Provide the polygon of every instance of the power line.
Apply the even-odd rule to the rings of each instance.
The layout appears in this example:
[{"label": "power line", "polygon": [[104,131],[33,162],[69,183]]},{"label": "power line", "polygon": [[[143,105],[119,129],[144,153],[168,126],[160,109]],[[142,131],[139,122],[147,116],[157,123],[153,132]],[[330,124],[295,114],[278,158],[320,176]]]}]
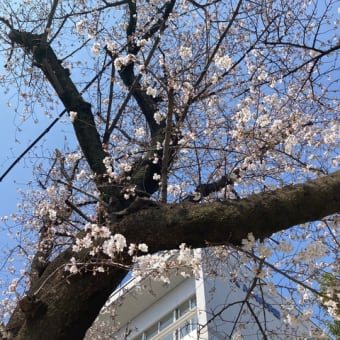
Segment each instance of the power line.
[{"label": "power line", "polygon": [[50,130],[59,120],[67,111],[65,108],[52,122],[33,142],[24,150],[8,168],[2,175],[0,178],[0,182],[2,182],[2,181],[6,176],[13,168],[29,151],[40,141],[42,137],[46,135]]},{"label": "power line", "polygon": [[[65,108],[53,121],[23,152],[10,166],[3,174],[0,178],[0,183],[12,169],[29,151],[39,142],[41,138],[49,132],[49,131],[58,121],[67,111]],[[80,93],[81,94],[85,93],[90,86],[101,76],[106,68],[112,64],[112,60],[111,60],[106,64],[104,65],[101,71],[92,78],[82,90]]]}]

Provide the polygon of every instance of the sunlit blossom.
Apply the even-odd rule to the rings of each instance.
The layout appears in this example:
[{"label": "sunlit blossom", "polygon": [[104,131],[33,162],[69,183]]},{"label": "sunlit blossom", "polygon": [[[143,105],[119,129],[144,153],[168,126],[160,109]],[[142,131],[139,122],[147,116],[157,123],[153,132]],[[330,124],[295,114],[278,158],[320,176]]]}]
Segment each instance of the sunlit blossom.
[{"label": "sunlit blossom", "polygon": [[126,240],[124,236],[120,234],[116,234],[112,236],[111,236],[109,240],[104,241],[102,248],[103,248],[103,252],[109,256],[109,257],[114,258],[116,254],[122,252],[127,245]]},{"label": "sunlit blossom", "polygon": [[77,112],[71,111],[70,110],[70,114],[69,112],[71,122],[74,122],[78,114]]},{"label": "sunlit blossom", "polygon": [[88,24],[88,22],[85,18],[84,20],[82,20],[76,23],[76,30],[79,35],[83,35],[85,34],[85,30]]},{"label": "sunlit blossom", "polygon": [[233,63],[232,59],[227,55],[226,55],[224,56],[223,56],[215,58],[215,62],[216,66],[217,66],[222,69],[229,70]]},{"label": "sunlit blossom", "polygon": [[158,111],[157,110],[154,114],[154,116],[153,116],[155,121],[156,121],[157,124],[161,124],[162,121],[166,118],[165,114],[162,113]]},{"label": "sunlit blossom", "polygon": [[191,47],[187,47],[181,46],[178,51],[179,55],[182,59],[190,58],[192,55],[192,51]]},{"label": "sunlit blossom", "polygon": [[100,43],[96,42],[97,43],[94,43],[91,49],[92,53],[96,56],[99,56],[101,51],[101,47]]}]

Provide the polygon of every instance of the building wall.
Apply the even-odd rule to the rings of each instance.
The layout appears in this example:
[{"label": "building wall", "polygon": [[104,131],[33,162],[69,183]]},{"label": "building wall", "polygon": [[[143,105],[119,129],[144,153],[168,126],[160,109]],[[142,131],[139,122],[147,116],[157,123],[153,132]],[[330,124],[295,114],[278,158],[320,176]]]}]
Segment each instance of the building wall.
[{"label": "building wall", "polygon": [[168,294],[162,297],[140,314],[131,320],[131,327],[133,324],[133,328],[131,334],[131,339],[139,335],[142,331],[147,329],[154,324],[154,322],[160,319],[164,316],[170,311],[173,310],[183,302],[195,294],[195,282],[194,278],[189,278],[170,291]]},{"label": "building wall", "polygon": [[[256,279],[255,275],[249,268],[241,267],[236,259],[230,258],[226,261],[214,261],[209,253],[202,253],[196,250],[196,256],[203,256],[203,262],[199,278],[183,278],[175,272],[168,286],[159,282],[154,282],[149,279],[137,286],[133,280],[125,289],[116,293],[111,300],[105,311],[98,319],[97,324],[101,323],[107,331],[100,339],[114,339],[149,340],[148,335],[157,321],[158,330],[152,339],[159,340],[170,340],[169,333],[176,334],[178,338],[185,340],[194,339],[206,340],[231,339],[233,334],[237,333],[242,334],[243,339],[250,340],[263,339],[262,329],[268,338],[287,340],[291,339],[308,338],[309,328],[313,326],[308,322],[292,327],[285,323],[283,311],[280,306],[285,303],[282,297],[277,294],[271,294],[265,283],[255,285]],[[192,297],[195,297],[195,305],[182,316],[177,310],[180,305]],[[110,319],[105,317],[110,310],[114,311],[115,332],[111,326]],[[168,315],[170,311],[175,317],[171,323],[166,323],[166,329],[162,318]],[[298,314],[298,310],[291,313]]]},{"label": "building wall", "polygon": [[[212,257],[205,253],[202,258],[208,261],[203,261],[202,280],[204,288],[204,296],[205,304],[202,314],[205,314],[208,334],[210,339],[230,339],[232,334],[239,332],[243,338],[248,340],[263,339],[262,327],[269,339],[271,335],[276,339],[297,339],[300,337],[307,338],[309,334],[309,330],[313,325],[308,322],[292,327],[285,323],[284,313],[281,306],[286,304],[282,296],[270,293],[265,281],[258,281],[255,286],[256,279],[255,275],[248,267],[240,267],[240,262],[233,258],[228,256],[228,261],[223,262],[217,261],[213,265],[211,262]],[[298,315],[299,311],[295,310],[291,312]],[[238,272],[234,279],[232,273]]]}]

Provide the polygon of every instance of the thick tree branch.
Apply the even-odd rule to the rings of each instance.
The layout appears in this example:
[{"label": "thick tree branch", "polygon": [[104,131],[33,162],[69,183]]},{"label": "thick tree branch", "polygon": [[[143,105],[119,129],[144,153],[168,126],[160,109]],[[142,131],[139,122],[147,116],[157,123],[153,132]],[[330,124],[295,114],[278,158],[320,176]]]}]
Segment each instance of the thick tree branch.
[{"label": "thick tree branch", "polygon": [[[151,144],[154,150],[148,152],[146,156],[135,163],[132,173],[132,178],[131,183],[135,184],[139,191],[144,192],[151,195],[159,189],[159,183],[152,178],[155,173],[160,174],[162,166],[163,150],[156,150],[155,146],[158,142],[162,144],[164,137],[165,122],[159,124],[154,120],[154,115],[158,109],[157,101],[151,96],[147,94],[145,89],[142,88],[140,84],[141,74],[136,76],[134,73],[134,63],[132,62],[122,69],[119,73],[125,85],[129,88],[129,92],[128,96],[133,96],[142,112],[150,129],[151,139]],[[164,31],[166,22],[170,15],[175,5],[176,1],[172,0],[165,5],[163,14],[161,19],[157,21],[157,25],[152,27],[149,32],[154,34],[159,31],[159,35],[155,40],[154,44],[149,53],[144,66],[147,67],[150,62],[157,47],[160,41],[160,34]],[[127,29],[128,52],[136,55],[140,49],[134,42],[134,35],[137,23],[136,18],[136,6],[132,0],[129,4],[129,9],[130,17]],[[154,154],[157,154],[158,162],[153,162]],[[168,159],[173,160],[173,154]],[[168,165],[172,164],[169,161]]]},{"label": "thick tree branch", "polygon": [[[27,316],[27,310],[22,308],[22,302],[17,308],[6,327],[7,331],[16,339],[25,340],[38,340],[45,339],[47,329],[50,339],[77,340],[83,339],[87,330],[91,325],[113,290],[120,284],[127,272],[125,268],[112,267],[105,273],[100,273],[95,275],[90,271],[80,273],[82,274],[70,276],[64,269],[65,264],[69,263],[74,253],[69,249],[57,257],[46,270],[38,285],[33,286],[23,299],[24,305],[26,307],[26,300],[38,302],[37,307],[44,307],[38,309],[34,315]],[[125,262],[122,257],[121,262]]]},{"label": "thick tree branch", "polygon": [[49,13],[47,22],[44,34],[44,39],[45,43],[47,41],[47,37],[51,29],[52,24],[54,16],[55,16],[56,9],[58,5],[59,0],[53,0],[53,1],[50,13]]},{"label": "thick tree branch", "polygon": [[[177,248],[180,243],[184,242],[193,247],[206,247],[206,242],[219,243],[231,243],[237,245],[251,232],[257,239],[263,239],[275,233],[299,224],[317,220],[329,215],[340,212],[340,170],[332,174],[303,184],[288,186],[274,191],[255,194],[240,200],[232,200],[203,204],[197,204],[190,202],[184,202],[180,204],[159,206],[158,208],[150,208],[129,216],[119,224],[118,230],[127,237],[128,242],[146,242],[152,251]],[[170,239],[167,235],[171,235]]]},{"label": "thick tree branch", "polygon": [[197,186],[195,191],[202,197],[206,197],[210,194],[214,192],[216,192],[220,190],[228,185],[233,185],[234,181],[233,176],[236,177],[236,174],[231,176],[227,175],[223,175],[220,179],[214,182],[210,183],[203,183]]},{"label": "thick tree branch", "polygon": [[[289,135],[297,135],[296,141],[291,141],[282,133],[282,149],[290,144],[297,156],[286,155],[298,166],[307,167],[302,162],[315,140],[321,142],[312,151],[318,155],[325,151],[325,158],[310,161],[326,165],[335,147],[335,137],[328,142],[321,129],[322,125],[331,131],[335,104],[330,102],[335,80],[323,82],[319,74],[337,70],[336,59],[330,61],[329,71],[317,70],[320,59],[340,50],[339,42],[322,51],[317,45],[323,32],[328,32],[328,13],[332,8],[332,0],[320,18],[316,6],[307,11],[304,19],[302,8],[277,4],[271,7],[264,2],[253,3],[237,0],[228,7],[220,0],[207,1],[189,0],[186,8],[174,0],[139,3],[133,0],[102,0],[102,4],[88,8],[86,2],[65,4],[58,0],[52,0],[42,19],[35,11],[29,21],[13,11],[10,20],[0,17],[0,21],[10,33],[4,41],[10,45],[9,62],[16,45],[22,48],[53,88],[67,111],[77,113],[73,124],[77,138],[89,166],[96,175],[95,182],[100,192],[100,197],[85,191],[92,186],[79,178],[79,188],[74,184],[77,166],[71,175],[61,166],[61,173],[66,182],[54,177],[45,181],[64,185],[69,192],[78,191],[74,200],[67,200],[61,205],[49,196],[54,205],[57,219],[41,221],[39,247],[32,261],[30,286],[11,316],[7,329],[17,339],[57,339],[82,339],[110,295],[119,285],[133,263],[127,249],[111,257],[104,254],[103,239],[94,236],[82,220],[109,227],[112,234],[122,233],[129,243],[147,243],[150,253],[177,248],[183,242],[194,248],[218,244],[241,250],[243,241],[251,233],[260,241],[284,230],[294,233],[299,224],[315,221],[340,212],[340,171],[308,182],[241,198],[234,192],[238,199],[205,203],[184,201],[167,205],[167,176],[171,170],[179,170],[172,175],[179,178],[184,172],[186,181],[196,182],[194,151],[197,158],[199,180],[196,189],[202,198],[233,184],[233,178],[238,176],[237,169],[213,182],[202,183],[201,174],[208,170],[201,168],[208,153],[207,167],[224,158],[228,168],[238,166],[246,155],[254,155],[279,128],[285,129],[285,119],[293,112],[292,120],[296,127],[289,129]],[[94,42],[118,43],[119,51],[111,53],[111,61],[106,63],[86,85],[85,91],[98,79],[98,113],[103,124],[98,131],[90,102],[86,101],[52,48],[55,37],[68,54],[76,64],[76,53],[89,44],[84,29],[96,36]],[[127,160],[131,151],[131,169],[110,183],[103,162],[111,145]],[[174,169],[173,162],[179,149],[178,138],[187,131],[193,131],[203,141],[193,141],[195,150],[187,152]],[[129,137],[141,114],[148,127],[149,142],[143,144]],[[308,120],[322,112],[323,123],[317,123],[310,129],[298,121],[296,111],[309,112]],[[124,100],[117,85],[115,63],[122,53],[128,54],[124,67],[116,69],[128,91]],[[84,236],[91,237],[95,247],[75,253],[70,243],[81,240]],[[100,203],[81,212],[76,202],[87,195]],[[18,27],[34,27],[36,18],[43,31],[38,34],[14,29],[13,17]],[[56,228],[58,221],[69,220],[73,211],[83,218],[69,221],[74,229]],[[154,117],[158,110],[163,111],[168,100],[167,121],[157,122]],[[253,116],[250,121],[237,118],[238,110],[243,110],[243,103]],[[224,69],[217,60],[223,56],[232,56],[232,66]],[[150,96],[147,85],[163,89],[160,97]],[[126,200],[122,195],[127,186],[134,188],[136,195]],[[108,93],[107,119],[103,116],[101,100]],[[282,94],[283,101],[277,101],[275,96],[267,99],[266,85],[273,87],[269,94]],[[119,128],[121,118],[132,98],[135,102]],[[193,91],[182,91],[178,86],[187,81],[193,85]],[[101,58],[81,67],[82,73],[89,66],[95,71]],[[187,60],[178,49],[192,47],[191,55]],[[128,143],[119,135],[110,137],[115,129],[121,129]],[[161,192],[161,203],[153,202],[154,192]],[[164,56],[164,66],[157,62],[157,50]],[[262,113],[273,120],[267,124],[261,124]],[[268,164],[282,164],[282,158],[273,157]],[[65,235],[67,241],[62,245],[53,239]],[[12,65],[15,78],[24,70]],[[148,44],[143,47],[137,44],[138,39],[148,39]],[[254,125],[254,134],[239,133]],[[144,64],[139,74],[134,66],[143,60]],[[75,40],[84,41],[80,48],[73,49]],[[156,179],[155,174],[162,174],[161,187]],[[65,266],[75,262],[71,271],[65,271]],[[119,15],[128,20],[121,27]],[[72,45],[68,46],[63,37],[71,38]],[[265,330],[258,321],[260,330],[265,338]],[[110,13],[106,9],[122,5]],[[283,49],[279,57],[274,47]],[[193,114],[189,123],[188,116],[191,107]],[[301,95],[292,96],[298,87]],[[144,156],[138,159],[134,149]],[[199,154],[196,144],[205,151]],[[262,259],[259,264],[270,267]],[[285,167],[276,176],[284,175]],[[300,128],[307,128],[299,136]],[[111,75],[105,72],[111,66]],[[99,131],[105,131],[102,140]],[[112,109],[122,99],[122,104]],[[110,111],[116,111],[115,119]]]},{"label": "thick tree branch", "polygon": [[[137,243],[146,242],[151,252],[177,248],[180,243],[184,242],[193,247],[206,247],[208,242],[224,244],[231,243],[237,245],[251,232],[257,238],[263,239],[281,230],[287,229],[298,224],[316,220],[332,214],[340,212],[340,170],[330,175],[302,184],[289,186],[273,191],[253,195],[238,201],[217,202],[208,204],[182,203],[170,205],[151,206],[126,216],[112,226],[114,231],[124,234],[128,241]],[[83,254],[74,254],[69,248],[50,263],[35,286],[30,289],[28,296],[34,296],[34,301],[39,301],[39,305],[44,306],[37,315],[27,320],[20,309],[14,313],[7,327],[18,335],[16,339],[41,339],[47,328],[50,332],[51,339],[82,339],[86,331],[91,325],[100,309],[113,290],[118,286],[126,271],[119,267],[109,268],[107,273],[93,276],[91,272],[86,272],[67,279],[63,269],[73,256],[80,260]],[[120,260],[122,265],[130,265],[130,258],[121,256]]]},{"label": "thick tree branch", "polygon": [[27,32],[23,32],[13,29],[9,32],[9,37],[13,43],[17,44],[26,50],[32,55],[35,65],[40,68],[53,87],[68,112],[72,111],[77,112],[77,116],[73,123],[77,138],[84,154],[92,171],[98,175],[103,175],[106,171],[103,160],[107,155],[103,148],[94,120],[90,104],[84,100],[76,87],[72,81],[68,70],[62,66],[50,45],[43,41],[43,35],[40,35]]},{"label": "thick tree branch", "polygon": [[[158,110],[157,101],[151,96],[146,94],[145,90],[141,88],[139,81],[140,76],[136,77],[134,73],[134,63],[132,62],[122,69],[119,73],[124,83],[132,92],[133,96],[145,117],[150,129],[151,135],[154,136],[158,133],[161,128],[164,128],[164,124],[157,124],[154,118],[154,113]],[[164,12],[162,18],[158,21],[156,26],[149,31],[150,36],[159,31],[159,35],[155,42],[153,47],[150,52],[144,66],[147,67],[159,43],[161,34],[164,31],[166,22],[174,7],[176,1],[173,0],[164,6]],[[127,30],[128,52],[136,55],[141,48],[135,45],[133,35],[135,32],[137,22],[136,19],[136,5],[132,0],[129,4],[130,18]]]}]

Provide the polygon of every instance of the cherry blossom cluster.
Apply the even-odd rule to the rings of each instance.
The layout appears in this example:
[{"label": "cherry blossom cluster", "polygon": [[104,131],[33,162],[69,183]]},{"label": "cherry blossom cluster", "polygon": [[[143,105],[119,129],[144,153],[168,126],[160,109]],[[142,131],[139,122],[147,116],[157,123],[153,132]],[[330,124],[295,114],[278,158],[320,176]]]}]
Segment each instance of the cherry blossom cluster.
[{"label": "cherry blossom cluster", "polygon": [[[158,0],[136,1],[136,13],[129,13],[127,2],[59,1],[52,25],[47,33],[62,66],[69,69],[71,78],[85,101],[90,104],[101,141],[110,130],[110,135],[102,144],[107,156],[102,160],[107,173],[100,180],[89,168],[80,151],[45,152],[41,158],[50,160],[37,165],[37,184],[23,193],[23,203],[18,206],[18,212],[0,220],[20,246],[19,256],[26,259],[22,277],[26,278],[35,253],[51,241],[54,247],[50,256],[51,260],[71,244],[74,255],[65,269],[74,275],[88,265],[77,257],[83,250],[88,251],[95,272],[106,271],[105,265],[114,264],[124,250],[134,258],[134,276],[142,278],[148,275],[167,283],[170,270],[177,268],[181,275],[199,274],[200,263],[196,263],[191,248],[183,244],[173,253],[150,255],[146,243],[129,244],[123,235],[111,232],[109,223],[96,221],[108,217],[108,211],[103,212],[111,202],[102,201],[103,187],[116,188],[127,202],[138,196],[138,189],[133,181],[134,167],[142,162],[151,163],[145,166],[161,165],[165,137],[155,136],[149,127],[154,124],[162,129],[170,118],[171,131],[169,150],[174,150],[167,174],[156,172],[150,175],[155,182],[167,177],[168,202],[180,202],[204,183],[212,184],[227,175],[229,184],[202,198],[203,203],[219,200],[233,200],[326,174],[339,168],[339,82],[333,71],[338,69],[339,10],[332,1],[325,1],[330,7],[321,8],[311,1],[275,1],[243,2],[228,4],[222,1],[177,1],[164,26],[164,8],[171,2]],[[316,303],[318,277],[325,272],[336,273],[339,230],[339,218],[334,216],[320,222],[297,227],[259,243],[251,233],[242,243],[242,247],[216,251],[222,260],[234,253],[240,266],[250,266],[255,280],[265,281],[271,293],[275,294],[274,283],[268,281],[278,277],[287,299],[286,323],[292,325],[311,317],[312,306]],[[8,108],[17,114],[20,128],[29,118],[38,123],[40,113],[53,119],[60,110],[60,101],[53,89],[47,86],[34,62],[27,60],[22,51],[9,45],[5,38],[4,43],[8,47],[6,68],[0,79],[7,95],[12,96],[12,85],[18,86],[18,99],[8,103]],[[13,19],[24,32],[43,32],[49,19],[49,4],[25,0],[14,15],[5,1],[0,5],[1,17]],[[150,107],[141,109],[121,76],[129,66],[140,95]],[[11,293],[24,290],[29,281],[16,278],[4,290]],[[73,109],[62,123],[66,126],[80,123],[81,116]],[[325,305],[335,318],[334,291],[330,291]],[[294,303],[302,305],[302,315],[293,315],[290,311]],[[18,271],[10,262],[7,270],[17,276]],[[107,263],[95,263],[102,254],[108,259]],[[7,27],[1,28],[1,37],[8,37]],[[239,272],[237,268],[230,268],[235,280]],[[150,195],[157,201],[159,192]],[[40,240],[42,231],[47,228],[44,238]],[[5,299],[3,305],[11,305]]]},{"label": "cherry blossom cluster", "polygon": [[134,259],[135,263],[132,272],[133,276],[138,282],[150,276],[152,279],[166,283],[170,283],[170,277],[175,269],[178,273],[184,277],[189,277],[193,275],[197,278],[199,278],[201,269],[201,260],[194,254],[193,250],[186,246],[183,242],[179,247],[179,250],[175,250],[156,254],[149,254],[135,257]]}]

